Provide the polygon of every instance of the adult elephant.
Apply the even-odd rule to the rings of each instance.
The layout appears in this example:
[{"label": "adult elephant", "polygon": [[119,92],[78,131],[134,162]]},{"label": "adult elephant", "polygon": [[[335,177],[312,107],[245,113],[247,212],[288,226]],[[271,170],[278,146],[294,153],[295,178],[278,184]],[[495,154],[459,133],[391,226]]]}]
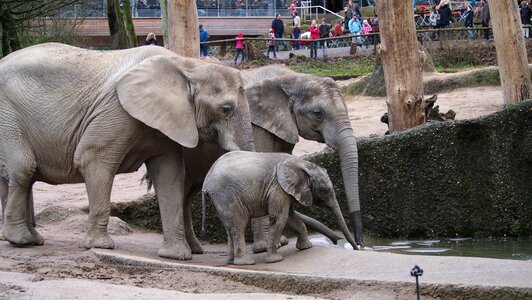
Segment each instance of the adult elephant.
[{"label": "adult elephant", "polygon": [[[355,233],[355,240],[358,245],[363,245],[358,186],[358,157],[356,141],[352,130],[344,100],[338,87],[332,79],[297,73],[283,66],[268,66],[241,72],[244,82],[251,113],[251,118],[256,150],[260,152],[280,152],[291,153],[300,136],[307,139],[326,143],[339,151],[344,182],[350,210],[351,224]],[[199,190],[208,171],[214,162],[223,153],[215,146],[201,142],[194,151],[185,150],[186,161],[185,166],[191,169],[186,184],[187,203],[185,224],[187,239],[194,253],[203,253],[201,245],[194,234],[192,226],[191,205],[192,201]],[[260,222],[254,219],[252,223],[254,237],[253,252],[266,251],[266,244],[267,217]],[[318,221],[296,212],[306,225],[336,241],[341,238]]]},{"label": "adult elephant", "polygon": [[282,152],[291,153],[300,136],[306,139],[325,143],[339,152],[343,180],[349,208],[351,224],[355,234],[355,240],[358,245],[363,245],[358,179],[358,157],[357,146],[349,118],[347,108],[340,90],[336,83],[332,79],[311,75],[305,75],[297,73],[284,66],[272,65],[242,72],[247,96],[250,108],[254,139],[257,151],[266,152]]},{"label": "adult elephant", "polygon": [[248,107],[239,72],[231,68],[182,57],[161,47],[148,46],[118,51],[92,51],[59,44],[51,43],[30,47],[13,53],[0,61],[0,166],[8,172],[9,185],[3,225],[3,237],[14,245],[40,245],[45,241],[32,226],[31,191],[35,180],[53,184],[85,182],[89,201],[89,225],[83,241],[83,247],[113,248],[114,244],[107,232],[110,209],[110,193],[115,174],[136,171],[144,162],[159,197],[164,240],[158,256],[177,259],[191,259],[191,250],[185,239],[183,204],[185,173],[183,151],[196,146],[198,142],[215,143],[226,152],[239,149],[254,151]]}]

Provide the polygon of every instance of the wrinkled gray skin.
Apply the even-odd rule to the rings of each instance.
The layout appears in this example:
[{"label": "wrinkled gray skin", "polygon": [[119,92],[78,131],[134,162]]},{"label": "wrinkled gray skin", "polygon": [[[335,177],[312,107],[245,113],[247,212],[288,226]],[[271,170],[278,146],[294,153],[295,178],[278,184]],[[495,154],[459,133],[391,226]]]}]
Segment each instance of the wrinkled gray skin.
[{"label": "wrinkled gray skin", "polygon": [[[261,152],[280,152],[291,153],[300,136],[310,140],[323,142],[339,151],[344,182],[350,210],[351,223],[354,229],[356,243],[363,246],[358,187],[358,156],[356,143],[344,100],[338,87],[332,79],[296,73],[285,67],[279,66],[268,66],[241,72],[250,106],[251,118],[256,151]],[[201,254],[203,250],[193,231],[191,211],[192,201],[199,190],[210,167],[223,153],[216,145],[201,142],[195,150],[185,150],[185,166],[187,170],[186,187],[186,199],[185,220],[187,240],[194,253]],[[266,243],[268,222],[266,217],[262,221],[252,220],[254,237],[253,252],[266,252]],[[307,226],[327,236],[335,243],[341,237],[316,220],[296,212]],[[316,116],[315,111],[321,113],[320,117]]]},{"label": "wrinkled gray skin", "polygon": [[[32,185],[36,180],[53,184],[85,182],[89,200],[89,226],[82,243],[85,248],[113,248],[114,244],[107,232],[110,209],[110,195],[114,174],[136,171],[144,162],[157,192],[161,213],[164,241],[158,253],[163,257],[178,259],[191,259],[191,250],[185,239],[184,216],[184,149],[195,147],[200,142],[216,143],[224,151],[240,150],[254,150],[248,107],[239,73],[231,68],[182,57],[161,47],[149,46],[117,51],[91,51],[54,43],[31,47],[12,53],[0,61],[0,166],[7,171],[9,182],[3,227],[3,237],[14,245],[41,245],[44,241],[32,225]],[[6,193],[4,180],[0,185],[0,193]]]},{"label": "wrinkled gray skin", "polygon": [[[256,151],[265,152],[280,152],[291,153],[300,136],[306,139],[324,143],[339,152],[343,179],[349,208],[351,222],[355,235],[355,240],[358,245],[363,245],[358,180],[358,157],[357,146],[349,118],[347,108],[339,88],[332,79],[317,76],[300,74],[282,66],[268,66],[241,72],[245,85],[246,93],[250,107]],[[263,233],[255,231],[255,241],[263,241]],[[253,248],[259,249],[264,246],[256,243]]]},{"label": "wrinkled gray skin", "polygon": [[334,189],[325,169],[304,160],[288,154],[278,153],[263,153],[236,151],[226,154],[216,161],[206,176],[202,190],[202,199],[206,196],[211,199],[219,217],[228,234],[228,250],[229,262],[239,265],[255,263],[246,247],[244,231],[251,218],[267,216],[269,220],[269,233],[267,243],[267,254],[266,261],[270,263],[277,262],[284,258],[277,252],[277,247],[286,224],[298,234],[296,246],[300,250],[312,248],[304,222],[295,213],[291,203],[295,201],[307,206],[313,204],[328,208],[333,212],[336,217],[338,225],[348,241],[356,250],[357,246],[344,220],[335,196]]},{"label": "wrinkled gray skin", "polygon": [[[332,79],[309,75],[300,74],[280,66],[268,66],[242,72],[251,112],[256,150],[260,152],[280,152],[291,153],[300,136],[308,139],[326,143],[340,152],[344,180],[351,210],[355,210],[350,214],[352,224],[358,224],[355,229],[357,243],[362,245],[360,210],[358,195],[358,160],[356,144],[344,101],[339,89]],[[193,150],[185,149],[185,165],[187,169],[186,188],[186,236],[193,253],[204,253],[201,245],[194,233],[192,225],[191,206],[193,199],[201,187],[205,176],[212,165],[223,153],[216,145],[200,142],[197,148]],[[252,224],[254,236],[253,252],[266,252],[266,235],[268,223],[265,217],[262,222],[253,220]],[[335,243],[341,237],[316,220],[296,212],[307,226],[327,236]],[[317,109],[322,113],[321,118],[317,118],[313,112]]]}]

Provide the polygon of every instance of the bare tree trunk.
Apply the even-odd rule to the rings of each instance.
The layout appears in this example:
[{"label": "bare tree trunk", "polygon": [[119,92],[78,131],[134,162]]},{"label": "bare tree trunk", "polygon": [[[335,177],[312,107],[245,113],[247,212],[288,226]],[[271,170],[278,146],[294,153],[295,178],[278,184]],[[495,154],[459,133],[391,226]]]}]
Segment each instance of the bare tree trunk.
[{"label": "bare tree trunk", "polygon": [[131,5],[130,0],[124,0],[123,3],[124,10],[123,13],[123,19],[127,30],[127,34],[129,39],[129,46],[131,47],[135,47],[138,45],[137,40],[137,36],[135,30],[134,24],[132,18]]},{"label": "bare tree trunk", "polygon": [[401,131],[422,124],[424,120],[424,109],[422,71],[422,63],[417,39],[412,6],[410,1],[376,0],[379,19],[381,41],[380,52],[382,60],[388,98],[387,102],[390,132]]},{"label": "bare tree trunk", "polygon": [[167,1],[168,29],[168,43],[169,49],[181,55],[189,57],[199,57],[200,52],[199,37],[199,28],[197,11],[195,1],[185,0],[176,0],[172,1]]},{"label": "bare tree trunk", "polygon": [[123,19],[122,13],[119,6],[119,0],[107,0],[107,12],[109,29],[110,33],[111,43],[111,49],[124,49],[129,48],[129,43],[127,33]]},{"label": "bare tree trunk", "polygon": [[167,0],[161,0],[160,2],[161,10],[162,23],[163,39],[165,48],[168,43],[168,23],[167,4]]},{"label": "bare tree trunk", "polygon": [[506,104],[514,103],[532,98],[532,85],[528,69],[528,64],[527,53],[523,35],[521,30],[522,26],[518,6],[516,0],[489,0],[489,4],[495,44],[497,52],[497,57],[503,93],[503,99]]}]

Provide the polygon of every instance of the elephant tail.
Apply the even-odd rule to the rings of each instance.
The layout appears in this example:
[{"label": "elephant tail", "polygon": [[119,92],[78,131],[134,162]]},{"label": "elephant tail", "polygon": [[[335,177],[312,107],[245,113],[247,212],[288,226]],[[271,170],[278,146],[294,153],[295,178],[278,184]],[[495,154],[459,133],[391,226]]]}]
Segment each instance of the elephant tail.
[{"label": "elephant tail", "polygon": [[145,181],[146,181],[147,187],[147,189],[148,193],[151,189],[153,185],[153,181],[150,178],[148,173],[146,172],[144,176],[143,176],[141,180],[141,184]]},{"label": "elephant tail", "polygon": [[206,222],[206,206],[205,199],[207,192],[203,190],[202,191],[202,216],[201,227],[201,231],[200,235],[203,239],[205,237],[206,233],[205,220]]}]

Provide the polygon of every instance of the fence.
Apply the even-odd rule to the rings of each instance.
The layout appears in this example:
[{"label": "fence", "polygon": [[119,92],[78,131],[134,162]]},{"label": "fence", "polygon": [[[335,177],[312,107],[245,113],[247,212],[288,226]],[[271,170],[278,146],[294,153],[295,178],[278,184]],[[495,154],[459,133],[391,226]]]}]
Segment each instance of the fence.
[{"label": "fence", "polygon": [[[491,40],[492,36],[492,27],[483,27],[465,28],[432,29],[420,29],[416,31],[417,37],[422,44],[426,43],[450,41],[455,40],[479,40],[485,38],[486,34]],[[359,46],[367,45],[372,47],[373,51],[377,50],[376,46],[380,41],[380,32],[376,32],[369,34],[345,34],[340,36],[315,39],[299,38],[301,39],[285,38],[277,38],[276,41],[280,42],[282,41],[292,45],[299,41],[303,49],[308,49],[311,43],[319,43],[324,40],[329,48],[351,47],[354,42]],[[225,39],[221,40],[212,41],[200,43],[215,46],[220,46],[224,49],[223,52],[228,48],[235,45],[235,39]],[[264,46],[260,49],[266,49],[266,43],[269,39],[264,37],[248,38],[244,37],[244,41],[259,42]],[[532,26],[529,25],[522,28],[532,28]]]}]

